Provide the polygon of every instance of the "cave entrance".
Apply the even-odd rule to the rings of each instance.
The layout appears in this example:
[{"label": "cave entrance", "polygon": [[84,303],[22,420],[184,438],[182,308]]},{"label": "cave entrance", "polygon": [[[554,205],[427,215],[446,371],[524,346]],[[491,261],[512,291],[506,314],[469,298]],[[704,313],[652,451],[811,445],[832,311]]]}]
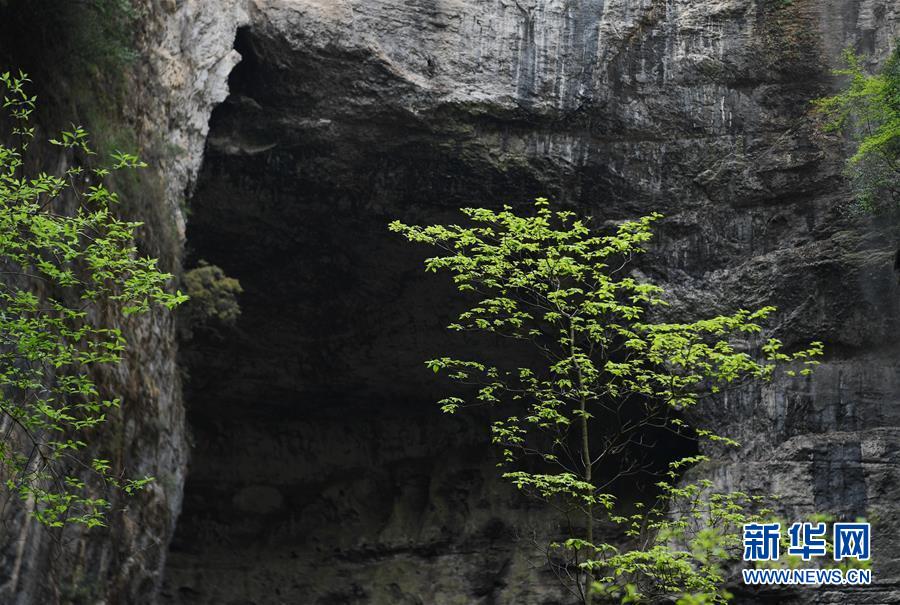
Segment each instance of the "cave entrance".
[{"label": "cave entrance", "polygon": [[529,550],[516,547],[516,527],[541,526],[542,510],[522,500],[496,477],[496,458],[487,444],[487,429],[466,418],[441,415],[434,402],[447,393],[422,362],[444,352],[445,326],[455,314],[453,291],[444,276],[428,276],[421,269],[425,251],[412,249],[387,230],[388,221],[435,222],[454,219],[460,206],[562,195],[559,171],[546,172],[527,160],[507,162],[496,151],[522,125],[483,115],[462,122],[449,107],[410,112],[411,86],[374,57],[290,49],[285,43],[243,28],[235,44],[243,59],[230,77],[230,96],[213,114],[204,162],[189,210],[187,267],[206,260],[240,281],[242,314],[234,327],[198,330],[182,345],[188,414],[194,442],[182,513],[169,555],[163,603],[439,603],[468,598],[470,603],[515,602],[543,602],[556,580],[540,577]]},{"label": "cave entrance", "polygon": [[396,108],[404,86],[378,62],[362,57],[298,53],[245,29],[239,32],[235,46],[244,59],[230,77],[230,98],[213,113],[204,164],[189,209],[187,267],[207,260],[242,283],[241,315],[235,326],[198,330],[182,345],[188,412],[194,445],[182,513],[169,557],[163,601],[178,603],[275,602],[304,603],[441,602],[441,595],[473,594],[473,602],[502,589],[507,568],[516,571],[506,517],[537,515],[495,481],[494,458],[479,427],[442,415],[433,403],[443,394],[422,361],[440,352],[452,293],[444,279],[424,275],[421,258],[386,228],[392,218],[442,220],[470,199],[486,199],[492,190],[527,199],[541,188],[529,175],[461,156],[450,133],[436,133],[430,124]]}]

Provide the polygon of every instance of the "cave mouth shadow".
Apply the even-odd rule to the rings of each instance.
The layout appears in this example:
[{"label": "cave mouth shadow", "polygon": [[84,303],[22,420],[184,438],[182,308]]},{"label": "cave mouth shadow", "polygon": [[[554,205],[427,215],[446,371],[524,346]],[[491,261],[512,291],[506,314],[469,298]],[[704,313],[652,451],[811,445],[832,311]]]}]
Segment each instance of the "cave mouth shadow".
[{"label": "cave mouth shadow", "polygon": [[[423,271],[425,251],[414,249],[386,229],[389,221],[448,222],[466,205],[533,199],[556,187],[528,164],[499,165],[477,144],[462,150],[454,133],[421,121],[387,102],[383,90],[393,77],[375,62],[353,57],[298,52],[245,28],[239,30],[235,46],[244,58],[230,77],[230,97],[213,112],[205,157],[189,209],[186,268],[206,260],[242,283],[241,315],[234,326],[195,331],[182,345],[181,361],[187,375],[185,395],[194,444],[181,516],[170,553],[163,599],[182,603],[213,602],[232,594],[254,599],[253,590],[278,590],[281,598],[323,603],[410,598],[433,599],[436,591],[464,590],[487,597],[505,586],[511,565],[524,565],[516,553],[515,526],[547,528],[544,509],[520,497],[499,479],[484,417],[447,417],[434,403],[449,391],[424,365],[424,360],[448,353],[446,326],[462,307],[451,282]],[[664,439],[656,452],[661,465],[686,453],[685,444]],[[642,489],[633,480],[620,485],[621,492],[638,494]],[[450,587],[454,575],[466,578],[458,588]],[[477,349],[478,342],[463,342],[460,350]],[[423,569],[435,586],[424,589]],[[360,93],[358,82],[376,83]],[[537,583],[554,583],[537,572]]]}]

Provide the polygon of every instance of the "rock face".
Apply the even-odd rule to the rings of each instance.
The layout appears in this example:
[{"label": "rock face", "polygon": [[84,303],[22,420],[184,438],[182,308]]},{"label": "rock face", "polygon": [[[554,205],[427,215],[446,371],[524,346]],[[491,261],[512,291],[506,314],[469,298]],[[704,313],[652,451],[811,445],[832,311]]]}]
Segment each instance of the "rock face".
[{"label": "rock face", "polygon": [[[141,497],[114,500],[112,513],[109,527],[85,533],[72,529],[60,534],[25,520],[13,501],[6,503],[0,535],[0,602],[19,605],[61,603],[153,603],[160,584],[168,546],[181,505],[188,450],[177,350],[175,323],[170,313],[159,311],[121,325],[129,343],[124,362],[102,377],[100,384],[123,399],[122,414],[114,414],[97,438],[115,469],[123,469],[132,476],[152,475],[157,479]],[[137,151],[152,167],[143,174],[145,189],[128,201],[136,217],[147,224],[140,230],[142,251],[161,257],[164,269],[177,272],[184,242],[183,196],[200,165],[212,106],[226,98],[226,77],[239,58],[233,48],[234,32],[245,16],[242,3],[148,2],[134,3],[142,16],[136,38],[140,57],[122,76],[131,94],[121,108],[100,108],[123,119],[140,147]],[[16,44],[34,32],[23,31],[0,42],[1,71],[30,66],[37,88],[43,86],[63,95],[71,83],[70,74],[59,72],[61,66],[40,64],[41,56],[22,56],[32,46]],[[19,23],[39,25],[40,9],[3,2],[1,18],[20,9]],[[67,161],[46,148],[40,151],[55,168]],[[76,118],[66,103],[57,117],[64,124]],[[39,106],[46,111],[49,96],[38,90]],[[47,133],[50,125],[38,122],[38,137]],[[163,153],[161,141],[179,153]]]},{"label": "rock face", "polygon": [[[446,390],[423,369],[422,360],[452,348],[477,351],[483,343],[452,341],[442,329],[456,304],[444,281],[422,274],[420,255],[385,231],[389,219],[423,222],[451,221],[460,205],[523,204],[542,194],[606,220],[660,212],[667,215],[644,270],[672,291],[675,313],[705,314],[773,303],[780,308],[775,334],[790,343],[824,340],[829,356],[815,377],[738,395],[701,414],[746,445],[702,470],[722,485],[778,493],[787,519],[813,512],[868,516],[875,524],[875,585],[851,592],[811,589],[793,594],[738,594],[738,601],[888,603],[899,599],[900,389],[895,228],[842,214],[841,145],[817,137],[807,115],[808,101],[831,90],[838,54],[848,44],[882,61],[898,34],[898,8],[894,0],[494,0],[231,0],[218,2],[146,1],[134,120],[143,137],[157,136],[179,151],[153,157],[166,191],[142,212],[160,216],[182,236],[180,200],[197,175],[187,234],[188,265],[206,259],[242,281],[244,312],[236,327],[198,332],[181,347],[193,444],[184,501],[160,599],[164,603],[566,604],[534,552],[530,532],[554,533],[543,514],[499,483],[483,422],[439,416],[432,402]],[[185,440],[171,323],[159,318],[137,328],[138,347],[118,378],[139,408],[126,443],[140,471],[166,477],[129,520],[95,541],[79,539],[61,560],[48,562],[48,539],[28,526],[2,568],[13,571],[0,598],[20,603],[79,602],[80,595],[50,594],[42,587],[46,569],[65,581],[87,573],[91,602],[153,603],[184,476]]]},{"label": "rock face", "polygon": [[213,113],[204,164],[190,206],[189,255],[221,266],[244,285],[243,315],[236,328],[198,335],[184,349],[194,446],[182,518],[170,556],[163,603],[563,603],[566,597],[539,570],[528,532],[552,533],[540,511],[530,508],[498,483],[484,428],[478,422],[441,418],[431,404],[444,390],[420,364],[449,347],[479,349],[478,342],[456,343],[442,331],[456,303],[445,283],[421,273],[421,256],[385,231],[391,218],[419,223],[452,220],[461,204],[523,204],[543,194],[605,220],[660,212],[667,216],[644,271],[670,287],[677,314],[699,315],[774,303],[780,310],[774,332],[789,343],[823,339],[829,356],[816,376],[738,395],[701,414],[746,444],[739,453],[721,454],[704,472],[724,486],[779,493],[786,518],[826,511],[842,517],[869,516],[876,524],[875,584],[866,590],[739,595],[739,601],[890,602],[898,597],[900,410],[896,236],[891,226],[846,217],[839,209],[848,196],[840,178],[841,145],[816,136],[808,115],[809,100],[831,91],[838,54],[849,44],[881,61],[897,33],[898,8],[894,2],[756,1],[372,1],[259,0],[235,43],[242,60],[230,77],[230,98]]}]

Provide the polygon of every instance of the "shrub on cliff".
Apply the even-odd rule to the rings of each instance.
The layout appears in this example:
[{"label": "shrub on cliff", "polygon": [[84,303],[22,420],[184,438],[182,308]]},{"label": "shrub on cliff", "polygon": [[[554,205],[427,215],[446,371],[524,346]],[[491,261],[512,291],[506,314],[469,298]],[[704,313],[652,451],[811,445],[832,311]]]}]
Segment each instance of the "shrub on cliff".
[{"label": "shrub on cliff", "polygon": [[189,328],[206,327],[212,324],[234,325],[241,313],[238,297],[243,291],[238,280],[227,276],[221,268],[200,260],[198,266],[185,272],[184,277],[184,286],[190,299],[185,309]]},{"label": "shrub on cliff", "polygon": [[[623,223],[603,234],[572,212],[552,209],[547,200],[538,200],[535,213],[522,216],[511,210],[463,209],[467,225],[408,226],[398,221],[390,226],[410,241],[435,246],[442,254],[426,260],[427,271],[449,271],[459,291],[474,298],[473,303],[449,328],[461,332],[482,332],[501,337],[509,349],[497,350],[494,360],[441,357],[426,362],[435,373],[443,372],[466,389],[439,402],[447,414],[472,406],[490,407],[492,439],[502,452],[503,476],[523,492],[552,504],[570,536],[546,547],[545,556],[552,569],[581,602],[657,603],[667,599],[684,603],[721,603],[729,597],[724,587],[726,563],[739,552],[741,524],[752,518],[759,499],[740,493],[717,493],[710,481],[683,482],[683,471],[705,460],[703,455],[683,457],[662,468],[643,457],[662,433],[672,434],[718,447],[738,444],[701,426],[690,426],[686,418],[693,407],[750,381],[770,381],[780,363],[796,362],[807,375],[823,350],[820,342],[788,355],[776,339],[760,339],[761,323],[775,310],[770,307],[682,323],[654,322],[652,309],[666,305],[664,289],[632,272],[633,262],[650,239],[658,214]],[[656,495],[628,509],[616,500],[614,485],[642,473],[655,475]],[[615,544],[597,540],[601,523],[605,532],[617,527],[623,541]]]},{"label": "shrub on cliff", "polygon": [[120,403],[114,394],[104,393],[97,379],[99,369],[120,362],[126,345],[120,326],[129,316],[146,313],[156,304],[172,308],[188,298],[165,288],[171,276],[158,270],[156,259],[139,256],[133,236],[140,223],[123,221],[116,216],[117,195],[102,184],[110,172],[137,169],[143,164],[131,154],[115,152],[109,167],[88,167],[94,154],[85,131],[74,126],[48,142],[62,149],[69,167],[56,174],[34,171],[26,156],[35,133],[29,122],[36,100],[25,91],[26,77],[3,73],[0,82],[5,89],[3,103],[11,128],[0,136],[0,182],[0,430],[0,476],[8,490],[22,499],[26,509],[39,521],[52,527],[76,522],[89,527],[102,524],[110,502],[105,498],[110,488],[131,493],[143,487],[151,478],[131,479],[102,455],[104,444],[96,442],[95,430]]},{"label": "shrub on cliff", "polygon": [[868,212],[896,211],[900,202],[900,46],[895,46],[894,51],[878,73],[868,75],[863,68],[860,57],[848,49],[843,56],[847,67],[835,73],[850,78],[846,87],[836,95],[815,101],[816,110],[824,117],[823,129],[827,132],[841,131],[849,136],[855,149],[847,161],[845,172],[853,187],[856,208]]}]

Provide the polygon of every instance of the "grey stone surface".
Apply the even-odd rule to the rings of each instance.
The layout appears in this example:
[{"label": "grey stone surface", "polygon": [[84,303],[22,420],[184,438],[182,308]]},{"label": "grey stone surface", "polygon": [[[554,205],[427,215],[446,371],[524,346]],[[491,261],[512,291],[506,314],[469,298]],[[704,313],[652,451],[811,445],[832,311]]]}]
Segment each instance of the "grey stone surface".
[{"label": "grey stone surface", "polygon": [[[607,220],[660,211],[667,215],[644,271],[668,285],[676,302],[673,314],[703,314],[774,303],[779,308],[774,333],[790,343],[825,340],[829,358],[814,378],[741,393],[699,413],[746,444],[739,453],[718,453],[706,472],[724,486],[778,493],[786,517],[827,511],[846,518],[864,513],[876,523],[876,584],[867,590],[740,593],[739,602],[891,602],[897,599],[896,518],[898,406],[896,231],[889,225],[845,217],[840,144],[817,135],[808,115],[809,100],[834,89],[831,69],[846,44],[883,59],[897,33],[897,5],[889,2],[448,2],[256,1],[236,46],[244,58],[231,77],[231,96],[214,115],[187,238],[194,255],[216,263],[243,282],[244,315],[236,331],[192,342],[184,358],[193,378],[189,394],[197,446],[163,600],[180,603],[250,602],[368,603],[565,603],[551,581],[530,566],[528,541],[497,540],[485,529],[547,528],[546,520],[502,491],[477,424],[465,429],[426,411],[442,389],[418,364],[445,347],[442,329],[453,307],[450,290],[419,272],[419,260],[383,230],[394,217],[417,222],[448,220],[460,204],[525,203],[535,195],[547,195]],[[263,519],[234,507],[235,495],[262,482],[284,495],[285,507]],[[459,500],[466,503],[464,515],[452,516],[445,509]]]},{"label": "grey stone surface", "polygon": [[[200,335],[183,347],[194,449],[184,503],[160,601],[176,603],[546,604],[565,601],[535,563],[525,527],[549,531],[541,511],[521,501],[497,480],[483,431],[476,423],[441,418],[430,404],[442,390],[420,363],[443,349],[451,293],[439,280],[422,276],[418,259],[383,228],[392,217],[418,222],[448,220],[461,204],[516,203],[544,194],[605,220],[661,211],[667,216],[644,270],[673,291],[675,313],[708,313],[769,303],[780,307],[775,333],[790,343],[823,339],[829,356],[816,376],[737,395],[701,413],[746,444],[740,453],[721,454],[705,471],[722,485],[779,493],[787,517],[827,509],[846,517],[864,513],[876,524],[875,584],[866,590],[739,594],[739,602],[889,603],[899,601],[900,471],[897,238],[894,226],[842,215],[841,145],[817,136],[807,115],[808,101],[837,85],[829,71],[847,44],[883,60],[898,33],[898,5],[893,0],[583,0],[230,0],[146,2],[137,124],[145,137],[158,136],[182,151],[155,160],[168,186],[158,208],[183,238],[181,200],[196,180],[187,235],[188,257],[214,262],[242,281],[244,314],[234,330]],[[61,579],[87,572],[98,603],[153,603],[184,475],[185,436],[175,363],[173,326],[159,319],[137,328],[138,346],[117,381],[146,406],[129,430],[129,453],[148,472],[167,475],[133,517],[98,541],[80,540],[55,569]],[[46,537],[23,525],[19,552],[3,568],[18,570],[4,597],[18,603],[61,602],[64,596],[42,589]],[[236,48],[243,58],[230,77],[231,95],[206,125],[237,59],[233,33],[241,25]]]}]

